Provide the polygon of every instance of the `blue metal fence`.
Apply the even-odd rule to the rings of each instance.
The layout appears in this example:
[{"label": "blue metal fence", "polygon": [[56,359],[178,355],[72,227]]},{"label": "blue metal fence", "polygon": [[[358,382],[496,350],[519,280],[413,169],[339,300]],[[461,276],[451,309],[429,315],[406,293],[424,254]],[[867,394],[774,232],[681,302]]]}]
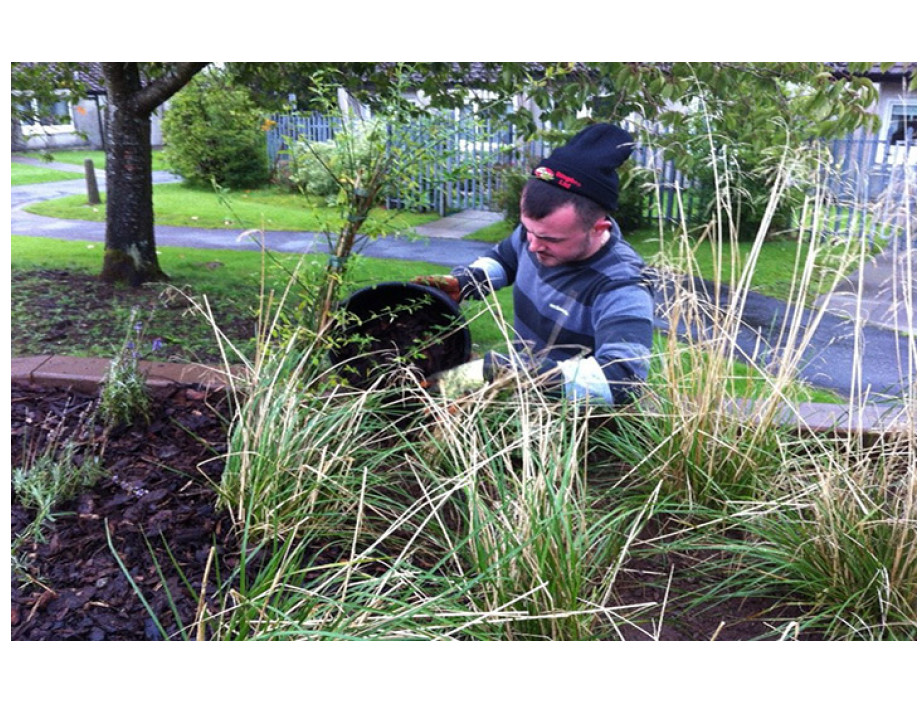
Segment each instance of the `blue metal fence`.
[{"label": "blue metal fence", "polygon": [[[418,164],[414,181],[422,189],[429,208],[443,214],[465,209],[497,209],[503,173],[511,169],[525,170],[550,153],[551,143],[525,141],[516,126],[480,117],[471,112],[453,112],[439,113],[413,122],[410,127],[401,127],[393,138],[438,139],[437,163]],[[832,159],[825,184],[830,194],[826,234],[875,233],[877,224],[889,224],[899,194],[913,194],[916,199],[917,143],[911,135],[896,144],[877,136],[860,134],[828,143]],[[683,176],[653,143],[639,143],[632,157],[634,163],[654,171],[655,187],[648,190],[644,212],[647,219],[699,220],[706,210],[695,208],[694,181]],[[290,144],[299,138],[320,143],[334,138],[340,124],[336,119],[315,115],[276,115],[267,136],[268,151],[273,162],[283,161]],[[396,187],[388,203],[397,205],[403,202]],[[647,130],[634,133],[637,139],[654,138]]]},{"label": "blue metal fence", "polygon": [[[827,142],[832,159],[825,185],[829,198],[830,214],[824,229],[825,236],[850,238],[855,236],[871,240],[887,239],[903,245],[909,241],[916,245],[917,141],[914,133],[908,129],[903,139],[897,141],[860,132],[843,139]],[[912,215],[912,219],[905,218],[905,213]]]},{"label": "blue metal fence", "polygon": [[[417,177],[413,180],[422,190],[421,194],[413,190],[413,202],[419,196],[427,197],[430,208],[442,214],[465,209],[495,209],[503,174],[510,169],[521,169],[550,152],[547,143],[524,142],[519,131],[511,124],[501,123],[469,113],[445,112],[416,120],[392,133],[391,137],[397,144],[402,140],[411,140],[420,146],[433,139],[438,146],[436,157],[440,163],[419,163],[414,171]],[[315,114],[311,115],[275,115],[267,137],[268,152],[273,165],[284,161],[293,143],[298,140],[321,142],[333,139],[341,124],[335,120]],[[393,205],[402,203],[398,187],[390,201]]]},{"label": "blue metal fence", "polygon": [[270,129],[266,133],[269,158],[273,164],[284,158],[288,150],[289,143],[297,139],[303,139],[313,142],[325,142],[333,139],[341,123],[336,119],[315,113],[313,114],[276,114],[271,117]]}]

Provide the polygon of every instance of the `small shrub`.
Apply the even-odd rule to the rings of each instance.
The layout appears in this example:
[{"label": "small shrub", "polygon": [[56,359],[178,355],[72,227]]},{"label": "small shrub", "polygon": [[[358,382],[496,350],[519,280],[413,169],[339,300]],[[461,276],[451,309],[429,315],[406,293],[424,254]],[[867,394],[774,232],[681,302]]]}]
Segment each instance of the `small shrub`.
[{"label": "small shrub", "polygon": [[288,181],[294,189],[305,195],[326,198],[334,197],[339,192],[334,169],[336,145],[334,141],[318,142],[309,142],[298,140],[293,142],[290,153],[290,163],[288,167]]},{"label": "small shrub", "polygon": [[622,232],[627,233],[635,231],[647,225],[646,216],[647,198],[648,194],[645,185],[650,179],[651,174],[648,170],[637,166],[629,160],[619,169],[620,187],[618,206],[613,215]]},{"label": "small shrub", "polygon": [[175,96],[165,114],[162,125],[165,145],[164,155],[170,167],[191,185],[209,187],[214,183],[233,189],[256,188],[267,183],[270,175],[268,158],[262,126],[265,118],[253,104],[246,90],[229,85],[218,73],[200,75]]},{"label": "small shrub", "polygon": [[34,519],[19,535],[13,547],[14,553],[22,541],[29,539],[45,541],[43,531],[47,524],[54,521],[53,509],[59,504],[71,498],[82,489],[95,485],[104,472],[97,455],[91,450],[81,453],[76,434],[60,444],[61,428],[49,435],[49,442],[42,450],[33,453],[23,465],[12,471],[12,487],[14,495],[21,505],[36,512]]},{"label": "small shrub", "polygon": [[341,189],[351,187],[356,179],[369,174],[381,161],[385,139],[383,128],[379,124],[359,123],[350,130],[340,130],[333,141],[315,142],[299,139],[291,144],[289,172],[289,182],[303,194],[323,198],[333,204]]},{"label": "small shrub", "polygon": [[520,201],[523,189],[530,175],[527,171],[513,167],[505,167],[500,174],[500,184],[497,196],[497,203],[498,209],[503,215],[505,220],[516,226],[520,223]]},{"label": "small shrub", "polygon": [[[120,424],[129,425],[139,420],[149,423],[151,404],[151,400],[146,381],[146,376],[139,368],[140,356],[139,345],[143,324],[132,317],[131,326],[122,347],[111,362],[102,386],[98,412],[104,424],[109,427]],[[156,351],[159,340],[155,340],[153,346]]]}]

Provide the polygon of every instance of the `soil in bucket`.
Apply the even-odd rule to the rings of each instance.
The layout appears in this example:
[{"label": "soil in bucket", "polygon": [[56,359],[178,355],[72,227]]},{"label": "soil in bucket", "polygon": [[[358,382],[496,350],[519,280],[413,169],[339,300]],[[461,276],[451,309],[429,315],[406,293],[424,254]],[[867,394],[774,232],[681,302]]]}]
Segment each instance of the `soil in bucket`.
[{"label": "soil in bucket", "polygon": [[367,387],[382,378],[409,367],[422,380],[468,361],[471,350],[471,337],[460,308],[451,298],[438,290],[411,283],[389,282],[362,289],[350,296],[343,304],[344,318],[336,337],[340,340],[331,356],[341,375],[354,387]]}]

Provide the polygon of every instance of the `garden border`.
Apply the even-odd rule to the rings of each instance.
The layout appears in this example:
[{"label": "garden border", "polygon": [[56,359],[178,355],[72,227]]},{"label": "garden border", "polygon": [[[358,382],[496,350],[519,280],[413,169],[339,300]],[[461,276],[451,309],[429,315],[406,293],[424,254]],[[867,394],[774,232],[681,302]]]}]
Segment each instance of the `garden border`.
[{"label": "garden border", "polygon": [[[11,382],[54,388],[71,388],[80,392],[91,394],[97,392],[105,377],[111,363],[111,359],[99,358],[87,358],[52,355],[40,355],[13,359],[11,366]],[[229,385],[227,375],[216,367],[200,364],[186,364],[146,361],[140,361],[138,365],[141,372],[147,376],[147,383],[154,395],[165,394],[177,386],[198,385],[210,389],[220,389]]]},{"label": "garden border", "polygon": [[[776,419],[779,424],[814,433],[856,434],[872,437],[907,434],[911,432],[912,418],[905,406],[871,404],[856,406],[837,404],[804,402],[794,406],[788,405],[779,411]],[[57,388],[70,388],[87,393],[97,392],[112,361],[102,358],[84,358],[53,355],[40,355],[13,359],[11,367],[11,382]],[[230,382],[226,373],[210,365],[141,361],[139,367],[147,376],[147,383],[154,395],[165,395],[176,386],[196,385],[215,390],[227,387]],[[728,403],[743,415],[756,415],[755,401],[739,399]]]}]

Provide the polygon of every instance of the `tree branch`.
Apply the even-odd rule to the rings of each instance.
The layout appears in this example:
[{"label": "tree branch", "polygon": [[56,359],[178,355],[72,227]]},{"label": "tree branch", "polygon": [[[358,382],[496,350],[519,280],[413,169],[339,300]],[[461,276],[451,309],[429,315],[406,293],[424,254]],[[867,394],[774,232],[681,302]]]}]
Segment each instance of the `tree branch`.
[{"label": "tree branch", "polygon": [[187,62],[173,64],[163,75],[150,82],[135,95],[134,102],[138,111],[145,113],[151,113],[187,84],[195,74],[207,66],[208,62],[200,63]]}]

